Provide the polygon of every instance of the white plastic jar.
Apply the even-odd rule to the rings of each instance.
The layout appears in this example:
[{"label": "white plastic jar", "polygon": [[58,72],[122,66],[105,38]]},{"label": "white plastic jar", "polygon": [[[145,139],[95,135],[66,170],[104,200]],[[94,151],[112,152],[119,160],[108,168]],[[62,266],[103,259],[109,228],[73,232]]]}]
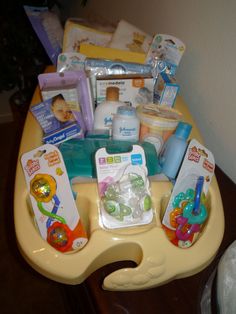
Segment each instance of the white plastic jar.
[{"label": "white plastic jar", "polygon": [[122,106],[118,107],[117,112],[113,119],[112,128],[112,135],[114,140],[138,141],[139,137],[140,121],[136,114],[136,110],[134,107],[126,106]]}]

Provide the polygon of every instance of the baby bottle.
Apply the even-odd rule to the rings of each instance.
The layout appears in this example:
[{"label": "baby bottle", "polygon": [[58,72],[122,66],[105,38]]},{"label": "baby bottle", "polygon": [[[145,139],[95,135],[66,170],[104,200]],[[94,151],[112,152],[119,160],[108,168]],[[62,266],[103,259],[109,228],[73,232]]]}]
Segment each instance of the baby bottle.
[{"label": "baby bottle", "polygon": [[112,125],[113,117],[116,113],[119,106],[123,106],[126,104],[124,103],[119,101],[119,88],[117,87],[108,87],[106,90],[106,100],[97,106],[95,110],[94,117],[94,130],[105,129],[111,129]]},{"label": "baby bottle", "polygon": [[159,159],[160,165],[164,174],[171,179],[175,179],[179,169],[185,153],[187,146],[187,140],[191,131],[192,127],[189,123],[180,122],[179,123],[175,132],[167,141],[164,145],[164,146],[160,154]]}]

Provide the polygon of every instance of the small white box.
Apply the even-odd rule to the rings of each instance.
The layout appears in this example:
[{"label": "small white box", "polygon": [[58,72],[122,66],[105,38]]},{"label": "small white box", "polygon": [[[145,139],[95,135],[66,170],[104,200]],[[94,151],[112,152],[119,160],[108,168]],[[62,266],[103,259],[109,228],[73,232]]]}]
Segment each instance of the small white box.
[{"label": "small white box", "polygon": [[154,83],[153,78],[149,76],[148,77],[144,76],[119,76],[121,77],[115,76],[111,76],[109,77],[102,77],[97,78],[96,85],[96,94],[97,105],[106,100],[106,91],[107,87],[114,86],[119,88],[119,100],[123,102],[130,102],[132,106],[136,107],[136,106],[140,104],[153,103]]},{"label": "small white box", "polygon": [[154,92],[154,103],[156,103],[160,105],[164,105],[170,107],[174,107],[175,101],[180,88],[180,87],[176,82],[176,81],[175,77],[170,76],[164,73],[161,73],[158,78],[157,84],[156,88]]}]

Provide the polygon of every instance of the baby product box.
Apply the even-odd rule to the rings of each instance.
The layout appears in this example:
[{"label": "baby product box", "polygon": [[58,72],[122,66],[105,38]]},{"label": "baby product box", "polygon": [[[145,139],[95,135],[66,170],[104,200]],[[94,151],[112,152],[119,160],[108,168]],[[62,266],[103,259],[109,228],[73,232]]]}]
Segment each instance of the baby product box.
[{"label": "baby product box", "polygon": [[158,76],[157,82],[155,87],[154,96],[154,102],[159,104],[160,105],[164,105],[169,107],[173,107],[175,103],[176,98],[179,91],[179,86],[176,82],[175,78],[165,73],[160,73]]},{"label": "baby product box", "polygon": [[48,73],[43,73],[38,76],[38,80],[42,98],[44,101],[57,95],[62,94],[65,100],[70,107],[76,119],[83,130],[84,131],[93,129],[93,117],[94,109],[90,87],[90,83],[88,78],[83,70],[79,70],[75,71],[56,72]]},{"label": "baby product box", "polygon": [[152,76],[111,76],[109,77],[98,77],[96,83],[97,100],[97,104],[101,103],[101,102],[105,101],[106,97],[106,91],[107,87],[114,86],[119,88],[119,100],[123,102],[130,102],[135,108],[139,104],[153,103],[154,84]]},{"label": "baby product box", "polygon": [[43,138],[43,143],[55,144],[59,144],[71,138],[76,137],[83,137],[83,133],[81,127],[75,117],[69,106],[62,95],[60,94],[55,96],[31,107],[31,111],[34,116],[40,125],[44,133]]}]

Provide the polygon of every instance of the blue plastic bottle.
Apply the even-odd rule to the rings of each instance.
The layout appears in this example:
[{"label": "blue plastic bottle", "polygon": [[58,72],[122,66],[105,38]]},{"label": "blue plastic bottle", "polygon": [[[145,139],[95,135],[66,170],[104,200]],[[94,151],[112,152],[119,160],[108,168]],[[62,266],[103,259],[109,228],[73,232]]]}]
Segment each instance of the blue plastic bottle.
[{"label": "blue plastic bottle", "polygon": [[160,164],[162,169],[162,173],[164,173],[167,177],[171,179],[175,179],[182,162],[187,146],[187,140],[191,131],[192,127],[189,123],[180,122],[179,123],[175,132],[166,142],[160,155]]}]

